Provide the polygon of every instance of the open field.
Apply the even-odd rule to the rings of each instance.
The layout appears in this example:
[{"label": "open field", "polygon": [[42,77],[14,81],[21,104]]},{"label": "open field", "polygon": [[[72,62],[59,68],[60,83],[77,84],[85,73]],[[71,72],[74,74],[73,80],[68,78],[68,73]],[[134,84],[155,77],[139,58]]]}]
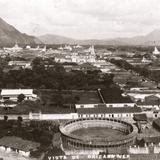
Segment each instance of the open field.
[{"label": "open field", "polygon": [[90,104],[95,103],[93,104],[100,103],[100,98],[98,96],[97,91],[83,91],[81,92],[75,91],[72,93],[80,97],[80,99],[78,103],[81,104]]},{"label": "open field", "polygon": [[[65,100],[69,97],[79,97],[78,101],[76,102],[81,104],[85,104],[88,103],[86,104],[96,103],[100,103],[100,97],[99,99],[98,94],[96,90],[91,91],[77,90],[63,90],[59,91],[55,90],[48,90],[42,89],[44,90],[39,90],[38,92],[41,98],[42,96],[42,99],[44,95],[46,99],[49,99],[51,95],[53,96],[55,94],[61,94],[64,100]],[[53,100],[54,102],[54,99]]]}]

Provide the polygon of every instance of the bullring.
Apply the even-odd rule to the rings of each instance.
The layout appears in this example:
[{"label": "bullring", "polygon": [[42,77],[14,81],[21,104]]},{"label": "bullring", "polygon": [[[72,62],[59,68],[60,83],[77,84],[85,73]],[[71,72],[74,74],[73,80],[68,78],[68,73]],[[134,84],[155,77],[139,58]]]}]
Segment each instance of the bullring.
[{"label": "bullring", "polygon": [[[123,121],[119,119],[109,118],[82,118],[80,119],[72,120],[60,125],[60,131],[62,135],[62,141],[64,146],[80,149],[91,149],[95,148],[100,149],[104,149],[116,147],[132,145],[134,142],[136,137],[137,129],[135,126],[127,122]],[[96,131],[95,133],[94,131],[94,127]]]}]

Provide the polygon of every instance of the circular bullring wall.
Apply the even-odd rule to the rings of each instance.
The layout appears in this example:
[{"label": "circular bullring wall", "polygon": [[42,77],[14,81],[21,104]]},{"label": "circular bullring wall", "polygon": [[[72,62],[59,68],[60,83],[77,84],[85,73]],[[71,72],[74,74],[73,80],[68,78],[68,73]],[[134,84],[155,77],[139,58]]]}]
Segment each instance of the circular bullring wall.
[{"label": "circular bullring wall", "polygon": [[60,130],[62,137],[63,146],[68,147],[83,149],[91,149],[95,148],[100,149],[105,149],[113,147],[127,146],[133,144],[136,137],[137,132],[138,132],[137,128],[133,125],[127,122],[118,119],[108,118],[87,118],[83,119],[78,119],[70,121],[67,122],[61,125],[60,126]]}]

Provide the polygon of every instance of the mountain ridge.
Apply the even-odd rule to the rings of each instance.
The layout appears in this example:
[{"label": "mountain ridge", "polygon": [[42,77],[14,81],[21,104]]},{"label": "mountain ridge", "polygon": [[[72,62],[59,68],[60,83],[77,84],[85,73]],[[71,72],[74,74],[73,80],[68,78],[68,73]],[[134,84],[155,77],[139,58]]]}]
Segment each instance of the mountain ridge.
[{"label": "mountain ridge", "polygon": [[70,44],[89,45],[146,45],[155,45],[159,46],[160,44],[160,29],[156,29],[149,33],[145,35],[140,36],[128,37],[111,38],[101,39],[88,39],[80,40],[63,36],[58,35],[54,34],[48,34],[40,36],[35,36],[29,35],[25,33],[22,33],[13,26],[9,24],[1,18],[0,19],[0,44],[3,45],[13,44],[17,42],[19,44],[26,44],[24,45],[30,44],[28,45],[35,44]]},{"label": "mountain ridge", "polygon": [[20,44],[40,44],[42,43],[37,37],[30,35],[25,34],[27,33],[22,33],[13,26],[9,24],[1,18],[0,19],[0,44],[3,45],[14,44],[16,42]]},{"label": "mountain ridge", "polygon": [[95,44],[100,45],[160,45],[160,29],[156,29],[151,32],[145,35],[130,37],[123,37],[108,39],[92,39],[80,40],[67,37],[63,36],[61,36],[53,34],[48,34],[40,36],[37,38],[40,39],[43,43],[48,44],[61,44],[65,43],[70,44],[75,44],[86,45],[84,44],[92,45],[90,44],[97,45]]}]

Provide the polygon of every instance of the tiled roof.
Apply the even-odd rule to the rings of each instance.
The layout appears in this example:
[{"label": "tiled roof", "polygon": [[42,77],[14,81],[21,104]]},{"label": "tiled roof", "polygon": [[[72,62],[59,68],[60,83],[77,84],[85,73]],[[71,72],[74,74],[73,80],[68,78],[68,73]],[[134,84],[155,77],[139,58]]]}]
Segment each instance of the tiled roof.
[{"label": "tiled roof", "polygon": [[145,143],[151,143],[158,144],[160,141],[160,136],[155,136],[157,137],[144,137],[143,140]]},{"label": "tiled roof", "polygon": [[29,95],[33,94],[33,89],[2,89],[1,94],[2,96],[9,95],[19,95],[20,94]]},{"label": "tiled roof", "polygon": [[101,113],[99,114],[104,113],[138,113],[142,111],[140,107],[98,107],[94,108],[79,108],[77,109],[77,113],[82,114],[92,114]]},{"label": "tiled roof", "polygon": [[158,126],[160,127],[160,118],[158,118],[154,120],[154,123]]},{"label": "tiled roof", "polygon": [[137,121],[147,121],[147,117],[146,114],[135,114],[134,116],[134,120]]}]

